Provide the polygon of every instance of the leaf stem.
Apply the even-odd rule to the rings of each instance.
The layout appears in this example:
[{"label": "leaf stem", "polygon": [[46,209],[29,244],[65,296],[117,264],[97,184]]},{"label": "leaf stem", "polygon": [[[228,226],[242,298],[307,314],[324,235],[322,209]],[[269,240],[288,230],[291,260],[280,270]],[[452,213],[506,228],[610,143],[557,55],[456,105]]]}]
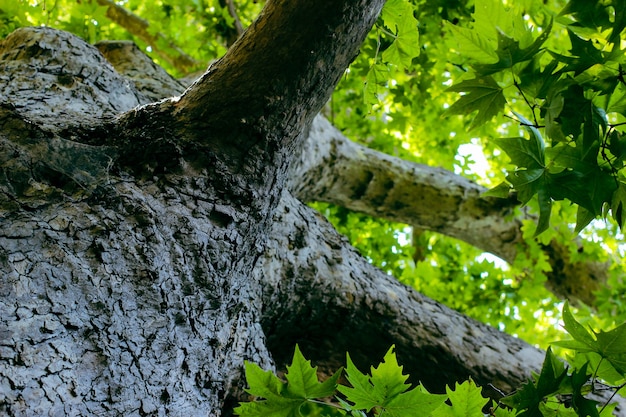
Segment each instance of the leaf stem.
[{"label": "leaf stem", "polygon": [[599,414],[603,414],[602,413],[606,407],[610,404],[611,400],[615,397],[620,390],[626,386],[626,382],[617,387],[617,388],[609,398],[607,401],[600,410],[599,413]]},{"label": "leaf stem", "polygon": [[535,111],[536,107],[536,105],[531,104],[525,95],[516,79],[514,73],[513,76],[513,83],[516,88],[520,94],[531,111],[532,113],[534,123],[534,127],[538,128],[542,127],[538,123]]}]

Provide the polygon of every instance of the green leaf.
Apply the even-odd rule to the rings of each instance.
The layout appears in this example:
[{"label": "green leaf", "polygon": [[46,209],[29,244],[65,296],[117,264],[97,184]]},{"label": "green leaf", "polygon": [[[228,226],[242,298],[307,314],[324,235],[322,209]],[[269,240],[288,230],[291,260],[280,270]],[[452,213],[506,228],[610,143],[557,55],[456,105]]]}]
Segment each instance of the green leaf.
[{"label": "green leaf", "polygon": [[417,25],[418,23],[414,16],[414,8],[410,2],[406,0],[387,0],[381,12],[381,18],[386,27],[393,30],[400,30],[400,28],[411,28],[417,31]]},{"label": "green leaf", "polygon": [[578,36],[572,31],[568,29],[568,33],[570,40],[572,46],[570,50],[571,55],[564,55],[553,52],[550,52],[553,57],[566,65],[558,73],[572,72],[576,75],[597,64],[604,64],[606,60],[601,51],[595,47],[593,41],[583,39]]},{"label": "green leaf", "polygon": [[360,372],[353,362],[348,353],[347,358],[347,365],[345,369],[347,379],[351,387],[340,385],[337,388],[339,392],[346,396],[347,400],[353,403],[353,408],[365,410],[367,413],[373,408],[381,405],[386,399],[378,392],[370,381],[370,377]]},{"label": "green leaf", "polygon": [[501,183],[494,187],[482,193],[480,197],[488,197],[505,198],[509,198],[510,194],[512,190],[509,184],[505,182],[501,182]]},{"label": "green leaf", "polygon": [[470,379],[460,384],[456,382],[454,391],[447,386],[446,389],[451,406],[443,406],[435,410],[432,415],[434,417],[483,417],[482,408],[490,401],[482,396],[481,388],[476,386],[474,382]]},{"label": "green leaf", "polygon": [[500,407],[496,407],[498,408],[495,408],[492,415],[495,417],[514,417],[518,416],[518,414],[517,410],[513,409],[506,408]]},{"label": "green leaf", "polygon": [[406,0],[388,0],[382,10],[381,17],[386,27],[395,32],[396,36],[394,40],[388,48],[383,51],[382,56],[383,61],[402,67],[409,67],[412,63],[413,58],[419,56],[420,51],[418,23],[413,14],[415,8]]},{"label": "green leaf", "polygon": [[402,367],[398,363],[392,346],[385,355],[382,361],[377,368],[372,367],[370,381],[377,391],[381,393],[384,398],[391,398],[407,390],[411,386],[405,383],[409,376],[402,374]]},{"label": "green leaf", "polygon": [[246,377],[249,387],[246,392],[263,400],[242,403],[233,411],[243,417],[259,417],[263,416],[278,417],[301,417],[303,410],[311,404],[308,400],[332,396],[335,392],[338,379],[341,373],[341,369],[324,382],[320,383],[317,378],[316,367],[311,366],[310,361],[306,360],[296,345],[292,362],[287,368],[286,384],[270,371],[264,371],[258,365],[245,361],[245,368]]},{"label": "green leaf", "polygon": [[418,56],[420,51],[419,48],[419,41],[417,36],[412,36],[402,32],[394,41],[382,54],[383,61],[397,65],[404,68],[409,67],[412,63],[413,58]]},{"label": "green leaf", "polygon": [[596,351],[596,347],[597,345],[596,341],[589,331],[577,321],[575,319],[571,313],[568,302],[565,302],[562,312],[565,330],[577,341],[586,346],[592,351]]},{"label": "green leaf", "polygon": [[537,392],[539,396],[546,397],[557,392],[558,391],[562,381],[566,377],[567,373],[564,363],[555,356],[550,348],[548,348],[540,374],[536,384]]},{"label": "green leaf", "polygon": [[604,109],[598,107],[592,104],[583,110],[586,110],[585,121],[583,127],[583,144],[586,149],[596,146],[607,131],[608,127],[608,121]]},{"label": "green leaf", "polygon": [[545,180],[544,175],[547,170],[539,168],[540,169],[518,170],[508,174],[506,178],[517,192],[517,197],[522,205],[527,204],[533,196],[539,192],[539,190],[545,187]]},{"label": "green leaf", "polygon": [[549,227],[552,208],[552,200],[548,191],[545,187],[538,188],[538,192],[539,218],[537,222],[537,226],[534,235],[535,237],[546,231]]},{"label": "green leaf", "polygon": [[519,411],[524,411],[518,416],[529,417],[543,417],[542,413],[539,410],[539,404],[542,402],[543,398],[539,396],[534,384],[530,381],[529,381],[513,394],[501,399],[502,403]]},{"label": "green leaf", "polygon": [[614,162],[614,164],[626,160],[626,136],[620,132],[616,130],[612,130],[609,135],[609,149],[612,155],[613,155],[617,158],[618,162]]},{"label": "green leaf", "polygon": [[613,195],[611,203],[611,213],[613,218],[623,232],[624,226],[626,222],[626,184],[620,181],[618,186]]},{"label": "green leaf", "polygon": [[245,391],[256,397],[264,398],[264,400],[258,401],[241,403],[235,408],[234,412],[243,417],[260,417],[264,416],[273,417],[299,417],[298,410],[304,402],[300,399],[283,398],[282,394],[285,384],[270,371],[264,371],[258,365],[245,361],[245,373],[249,388]]},{"label": "green leaf", "polygon": [[618,113],[626,116],[626,85],[619,83],[613,92],[610,96],[606,108],[607,113]]},{"label": "green leaf", "polygon": [[612,26],[610,14],[606,4],[607,3],[587,0],[570,0],[568,3],[560,13],[560,15],[573,15],[578,23],[589,28],[608,28]]},{"label": "green leaf", "polygon": [[476,64],[472,66],[480,75],[487,75],[510,68],[519,63],[533,59],[540,51],[542,45],[548,39],[552,26],[552,21],[539,37],[528,47],[521,49],[518,41],[502,32],[498,31],[498,48],[496,51],[498,58],[498,62],[491,64]]},{"label": "green leaf", "polygon": [[372,65],[367,73],[364,94],[364,102],[368,105],[373,105],[378,103],[381,99],[380,95],[387,92],[387,82],[389,78],[389,69],[386,63],[377,63]]},{"label": "green leaf", "polygon": [[587,363],[581,369],[572,373],[571,379],[571,383],[573,391],[572,400],[572,404],[579,417],[600,417],[596,406],[597,402],[584,397],[583,392],[583,388],[589,381],[590,374],[587,374]]},{"label": "green leaf", "polygon": [[417,410],[424,415],[428,415],[443,405],[446,399],[446,395],[432,394],[427,391],[421,386],[417,387],[404,393],[400,393],[389,401],[386,406],[382,407],[383,411],[381,415],[392,417],[414,417]]},{"label": "green leaf", "polygon": [[513,138],[503,138],[495,139],[494,142],[509,156],[511,163],[521,168],[534,169],[541,169],[545,168],[545,156],[543,150],[538,146],[536,141],[529,140],[522,137],[517,137]]},{"label": "green leaf", "polygon": [[298,345],[296,345],[292,363],[287,369],[285,377],[288,382],[285,396],[309,399],[329,397],[335,393],[338,379],[341,373],[341,369],[332,376],[322,383],[319,382],[317,376],[317,367],[312,367],[310,361],[306,360],[299,349]]},{"label": "green leaf", "polygon": [[249,388],[245,391],[254,396],[265,398],[271,398],[276,396],[280,396],[285,384],[271,371],[264,370],[256,364],[246,361],[245,364],[245,373]]},{"label": "green leaf", "polygon": [[445,26],[452,34],[459,47],[459,51],[462,51],[463,56],[473,59],[480,63],[489,64],[495,64],[499,59],[496,52],[497,46],[497,41],[494,39],[492,40],[485,36],[471,29],[460,27],[448,22],[445,22]]},{"label": "green leaf", "polygon": [[576,224],[575,229],[575,233],[578,233],[584,229],[591,221],[595,219],[595,214],[589,210],[588,210],[583,207],[579,206],[577,209]]},{"label": "green leaf", "polygon": [[455,114],[468,115],[476,111],[478,112],[476,116],[470,125],[470,129],[482,125],[498,114],[502,112],[506,103],[502,89],[491,76],[486,76],[463,81],[461,83],[454,85],[446,90],[450,92],[462,92],[466,93],[447,110],[446,114]]},{"label": "green leaf", "polygon": [[608,360],[615,369],[617,371],[623,375],[626,375],[626,323],[625,323],[607,332],[601,330],[597,333],[595,333],[597,340],[597,345],[599,349],[598,353],[604,358]]},{"label": "green leaf", "polygon": [[612,5],[614,12],[614,16],[611,35],[608,39],[609,42],[614,43],[619,43],[622,31],[626,28],[626,3],[620,0],[613,0]]},{"label": "green leaf", "polygon": [[568,349],[574,350],[580,353],[589,352],[594,351],[589,346],[581,342],[574,340],[558,340],[560,341],[555,341],[551,343],[551,345],[560,347]]},{"label": "green leaf", "polygon": [[572,349],[578,352],[595,352],[608,361],[615,370],[622,375],[626,375],[626,323],[623,324],[607,332],[604,331],[594,332],[595,337],[577,321],[570,312],[569,306],[566,301],[563,308],[563,314],[564,326],[566,330],[574,339],[574,341],[562,341],[553,344]]},{"label": "green leaf", "polygon": [[545,398],[558,392],[562,382],[567,375],[567,371],[564,365],[552,352],[548,347],[540,375],[536,379],[535,383],[530,381],[514,394],[503,398],[501,402],[518,410],[523,412],[518,416],[531,417],[544,417],[539,408],[543,403]]},{"label": "green leaf", "polygon": [[445,395],[431,394],[421,387],[409,390],[410,386],[406,381],[408,377],[402,374],[402,367],[398,365],[392,346],[385,356],[383,361],[377,368],[371,367],[371,376],[362,373],[356,367],[348,354],[347,357],[346,376],[351,387],[339,385],[337,390],[344,395],[349,402],[353,403],[352,408],[368,412],[373,409],[384,410],[384,414],[390,417],[403,417],[414,416],[416,409],[421,412],[428,413],[440,406],[445,400]]}]

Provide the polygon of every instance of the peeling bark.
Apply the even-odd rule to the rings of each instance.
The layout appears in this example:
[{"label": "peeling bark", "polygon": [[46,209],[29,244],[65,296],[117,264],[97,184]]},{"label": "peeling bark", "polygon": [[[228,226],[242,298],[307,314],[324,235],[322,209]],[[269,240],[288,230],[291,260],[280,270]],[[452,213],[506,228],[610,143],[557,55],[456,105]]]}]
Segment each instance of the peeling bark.
[{"label": "peeling bark", "polygon": [[[263,16],[222,61],[179,97],[151,104],[158,84],[142,84],[117,73],[94,48],[68,34],[44,28],[21,29],[0,44],[0,98],[0,371],[0,412],[12,416],[38,415],[177,416],[228,415],[234,399],[241,395],[243,361],[248,359],[268,368],[281,365],[297,341],[321,364],[332,368],[348,349],[359,362],[368,362],[394,342],[413,376],[436,389],[471,375],[505,389],[514,386],[540,365],[541,353],[527,344],[470,320],[410,290],[369,265],[330,226],[284,190],[290,163],[301,150],[303,135],[381,8],[382,2],[327,1],[322,5],[304,1],[269,2]],[[287,37],[305,14],[312,25],[293,40]],[[294,61],[280,72],[273,72],[290,56]],[[272,82],[258,83],[259,76],[275,77]]]},{"label": "peeling bark", "polygon": [[[313,123],[303,153],[290,178],[290,187],[299,199],[306,202],[319,201],[332,203],[365,214],[441,233],[461,240],[512,263],[519,252],[525,250],[521,229],[521,219],[514,216],[514,208],[519,204],[513,195],[510,199],[490,198],[482,195],[487,189],[447,170],[405,161],[368,148],[351,141],[322,117],[318,116]],[[553,240],[544,250],[552,267],[546,286],[559,297],[593,306],[595,292],[606,283],[609,265],[595,262],[571,262],[568,248]]]}]

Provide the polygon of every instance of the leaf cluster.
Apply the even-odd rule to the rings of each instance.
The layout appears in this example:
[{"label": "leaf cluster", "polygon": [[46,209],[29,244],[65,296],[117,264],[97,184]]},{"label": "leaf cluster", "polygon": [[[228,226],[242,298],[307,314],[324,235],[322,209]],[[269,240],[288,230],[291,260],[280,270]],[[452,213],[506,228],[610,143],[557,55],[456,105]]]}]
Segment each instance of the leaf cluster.
[{"label": "leaf cluster", "polygon": [[[571,371],[554,354],[549,347],[540,374],[533,374],[533,380],[528,382],[515,393],[502,399],[502,403],[521,411],[517,416],[530,417],[539,417],[551,415],[562,416],[598,417],[611,415],[614,406],[608,403],[602,404],[593,399],[589,398],[590,394],[596,394],[599,388],[612,390],[614,395],[626,385],[626,323],[606,332],[602,330],[598,332],[587,330],[580,322],[575,319],[566,303],[562,311],[564,327],[573,339],[554,342],[552,345],[573,350],[575,354],[569,361],[572,365]],[[610,381],[614,386],[605,385],[605,381]]]},{"label": "leaf cluster", "polygon": [[[338,384],[339,371],[322,383],[318,382],[315,369],[304,357],[296,345],[292,363],[287,369],[285,376],[286,381],[282,381],[270,371],[264,371],[255,364],[246,362],[246,377],[250,388],[246,391],[255,397],[254,401],[241,403],[234,412],[242,417],[269,416],[301,417],[308,416],[348,416],[363,417],[370,416],[403,417],[422,416],[445,417],[483,417],[482,409],[491,401],[482,396],[480,387],[470,380],[455,385],[454,389],[447,387],[447,394],[431,394],[421,385],[414,387],[407,383],[408,376],[402,373],[402,367],[398,363],[392,346],[385,355],[382,362],[376,367],[371,367],[369,374],[361,372],[354,364],[348,353],[345,375],[349,385]],[[500,417],[515,416],[513,410],[497,409],[494,415]]]},{"label": "leaf cluster", "polygon": [[412,65],[412,61],[420,54],[418,24],[414,14],[414,6],[407,0],[387,0],[376,25],[377,37],[377,43],[373,61],[367,72],[365,84],[364,99],[367,104],[372,105],[377,103],[380,99],[381,94],[385,94],[387,90],[387,84],[390,78],[390,72],[393,67],[408,68]]},{"label": "leaf cluster", "polygon": [[[437,417],[485,417],[484,410],[489,406],[490,416],[503,417],[606,417],[611,415],[616,404],[603,403],[591,398],[600,388],[613,391],[613,396],[626,385],[626,323],[607,331],[590,331],[574,318],[567,303],[562,312],[565,329],[574,339],[555,342],[555,346],[573,350],[576,354],[570,358],[571,368],[563,362],[548,348],[541,370],[515,392],[506,396],[496,405],[482,395],[481,390],[471,379],[446,388],[446,394],[431,394],[421,385],[412,387],[397,360],[393,345],[378,366],[372,366],[367,374],[360,371],[348,354],[346,370],[341,369],[324,382],[318,382],[316,370],[296,346],[292,362],[287,368],[284,382],[270,371],[264,371],[257,365],[246,362],[247,392],[254,397],[254,401],[241,403],[234,412],[243,417],[267,416],[286,417],[327,416],[372,416],[407,417],[415,415]],[[348,384],[338,383],[343,371]]]},{"label": "leaf cluster", "polygon": [[[585,0],[572,0],[558,13],[546,8],[542,14],[524,15],[524,10],[516,6],[507,7],[501,0],[485,0],[476,5],[472,28],[447,23],[448,32],[456,40],[467,71],[467,78],[450,87],[448,91],[463,94],[448,110],[447,114],[474,115],[468,127],[472,129],[490,122],[495,116],[504,115],[518,123],[523,134],[494,141],[508,155],[515,169],[506,176],[507,186],[494,189],[492,195],[508,194],[510,187],[515,190],[521,203],[525,204],[535,197],[540,208],[536,235],[548,229],[553,201],[566,199],[578,205],[576,230],[580,231],[596,217],[609,214],[621,228],[626,223],[626,179],[624,172],[626,157],[626,139],[624,132],[626,85],[624,78],[625,51],[622,46],[623,29],[626,25],[626,7],[623,1],[590,2]],[[561,50],[564,38],[571,44],[567,50]]]}]

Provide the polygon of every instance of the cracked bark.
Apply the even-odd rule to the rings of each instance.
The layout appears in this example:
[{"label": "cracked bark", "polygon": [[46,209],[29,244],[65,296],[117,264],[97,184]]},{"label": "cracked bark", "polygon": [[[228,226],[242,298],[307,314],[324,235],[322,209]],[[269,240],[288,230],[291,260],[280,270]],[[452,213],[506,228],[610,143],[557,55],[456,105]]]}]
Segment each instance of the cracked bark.
[{"label": "cracked bark", "polygon": [[[233,400],[241,394],[243,360],[251,360],[269,369],[282,365],[296,342],[325,368],[334,368],[348,349],[361,364],[394,343],[409,372],[435,390],[469,375],[508,390],[540,365],[541,353],[528,345],[464,317],[412,291],[368,264],[324,221],[285,191],[289,163],[301,150],[305,131],[379,12],[382,2],[329,1],[326,8],[303,1],[268,3],[266,11],[222,61],[218,63],[182,97],[150,104],[157,88],[120,75],[94,49],[71,35],[45,28],[20,29],[0,44],[0,98],[0,274],[0,410],[7,415],[228,415]],[[312,26],[291,39],[304,14]],[[259,74],[282,82],[258,83]],[[293,61],[280,72],[279,68],[288,57]],[[181,87],[173,83],[168,88],[177,93]]]}]

